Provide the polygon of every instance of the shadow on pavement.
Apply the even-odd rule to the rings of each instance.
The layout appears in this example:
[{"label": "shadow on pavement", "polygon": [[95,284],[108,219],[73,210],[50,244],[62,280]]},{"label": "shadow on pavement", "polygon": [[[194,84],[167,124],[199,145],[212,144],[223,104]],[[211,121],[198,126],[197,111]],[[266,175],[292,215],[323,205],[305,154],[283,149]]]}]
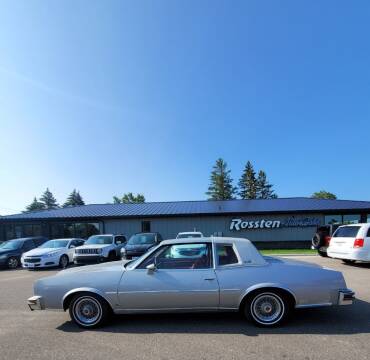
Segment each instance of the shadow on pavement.
[{"label": "shadow on pavement", "polygon": [[[355,305],[332,308],[308,309],[296,310],[288,321],[281,327],[267,329],[259,328],[248,322],[239,313],[173,314],[119,315],[114,316],[105,327],[89,330],[97,333],[102,332],[139,334],[162,333],[160,334],[179,333],[222,334],[243,334],[247,336],[257,336],[261,334],[315,334],[336,335],[359,334],[370,333],[370,303],[356,299]],[[61,325],[56,329],[66,332],[80,332],[85,331],[70,321]]]}]

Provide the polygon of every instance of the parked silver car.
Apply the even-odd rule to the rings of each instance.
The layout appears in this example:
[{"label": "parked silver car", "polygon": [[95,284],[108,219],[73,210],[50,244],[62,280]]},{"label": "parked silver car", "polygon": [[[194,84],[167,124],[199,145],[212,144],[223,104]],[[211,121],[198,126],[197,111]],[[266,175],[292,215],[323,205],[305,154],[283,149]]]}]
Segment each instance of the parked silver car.
[{"label": "parked silver car", "polygon": [[222,238],[208,238],[165,240],[134,261],[120,261],[61,271],[57,275],[37,280],[34,285],[34,296],[28,299],[30,310],[55,309],[69,310],[71,318],[81,327],[91,328],[102,324],[111,312],[118,314],[125,313],[220,311],[240,311],[259,326],[272,326],[281,323],[292,308],[299,308],[351,304],[354,298],[354,293],[348,289],[341,273],[308,263],[262,256],[250,241],[244,239]]}]

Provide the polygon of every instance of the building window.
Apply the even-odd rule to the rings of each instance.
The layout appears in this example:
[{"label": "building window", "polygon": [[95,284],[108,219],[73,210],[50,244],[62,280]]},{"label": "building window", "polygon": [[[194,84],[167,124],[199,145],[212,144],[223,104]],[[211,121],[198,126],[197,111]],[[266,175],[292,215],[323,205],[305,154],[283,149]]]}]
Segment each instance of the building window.
[{"label": "building window", "polygon": [[32,226],[33,230],[33,236],[42,236],[42,230],[41,225],[34,225]]},{"label": "building window", "polygon": [[5,239],[8,240],[13,239],[14,237],[14,226],[12,225],[5,225]]},{"label": "building window", "polygon": [[142,232],[150,232],[151,230],[151,225],[150,221],[142,221],[141,224]]},{"label": "building window", "polygon": [[15,237],[16,238],[21,238],[22,236],[22,227],[21,225],[17,225],[14,227]]},{"label": "building window", "polygon": [[86,236],[89,237],[93,235],[100,234],[100,224],[98,223],[86,223]]},{"label": "building window", "polygon": [[359,214],[355,214],[353,215],[343,215],[343,224],[353,224],[360,223],[361,216]]},{"label": "building window", "polygon": [[342,223],[342,215],[326,215],[325,218],[325,224],[327,225],[331,224],[335,224]]},{"label": "building window", "polygon": [[31,237],[33,236],[33,232],[32,225],[24,225],[23,228],[23,235],[21,236],[27,237]]},{"label": "building window", "polygon": [[54,223],[50,225],[50,230],[51,238],[55,239],[62,238],[74,238],[72,237],[81,238],[87,238],[93,235],[100,234],[100,223]]}]

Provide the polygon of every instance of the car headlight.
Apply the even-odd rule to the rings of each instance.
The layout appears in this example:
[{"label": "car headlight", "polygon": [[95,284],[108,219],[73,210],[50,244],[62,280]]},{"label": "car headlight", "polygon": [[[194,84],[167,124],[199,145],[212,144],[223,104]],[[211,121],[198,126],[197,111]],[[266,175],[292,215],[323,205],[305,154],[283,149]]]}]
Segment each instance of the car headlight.
[{"label": "car headlight", "polygon": [[55,252],[51,252],[47,254],[43,255],[43,257],[47,257],[46,258],[55,256],[56,255],[60,252],[58,251],[53,251]]}]

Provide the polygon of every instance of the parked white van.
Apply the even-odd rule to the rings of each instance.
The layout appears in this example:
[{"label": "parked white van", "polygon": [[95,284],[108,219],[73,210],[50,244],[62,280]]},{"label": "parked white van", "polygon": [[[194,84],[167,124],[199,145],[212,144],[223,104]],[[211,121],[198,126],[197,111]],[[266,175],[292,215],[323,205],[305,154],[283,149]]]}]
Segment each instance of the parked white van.
[{"label": "parked white van", "polygon": [[370,262],[370,223],[366,223],[364,224],[354,224],[341,226],[334,232],[329,244],[327,251],[329,257],[341,259],[347,263],[352,263],[356,261]]}]

